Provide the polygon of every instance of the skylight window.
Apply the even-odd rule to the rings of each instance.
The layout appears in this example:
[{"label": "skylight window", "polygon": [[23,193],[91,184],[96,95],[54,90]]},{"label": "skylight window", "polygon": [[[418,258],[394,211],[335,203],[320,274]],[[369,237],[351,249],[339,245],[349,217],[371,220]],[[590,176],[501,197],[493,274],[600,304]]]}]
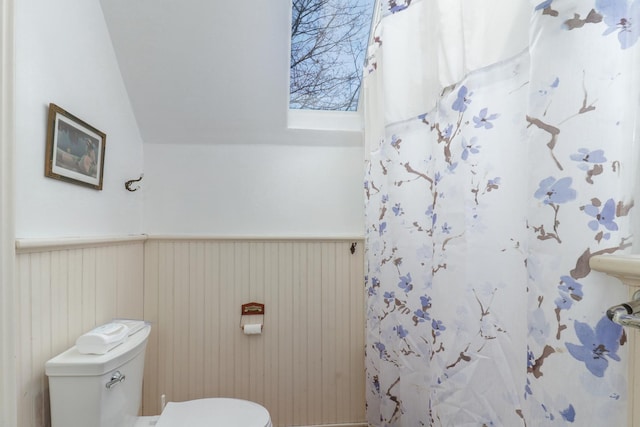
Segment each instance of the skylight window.
[{"label": "skylight window", "polygon": [[373,12],[374,0],[292,0],[290,87],[290,109],[310,110],[353,111],[357,110],[362,79],[362,73]]}]

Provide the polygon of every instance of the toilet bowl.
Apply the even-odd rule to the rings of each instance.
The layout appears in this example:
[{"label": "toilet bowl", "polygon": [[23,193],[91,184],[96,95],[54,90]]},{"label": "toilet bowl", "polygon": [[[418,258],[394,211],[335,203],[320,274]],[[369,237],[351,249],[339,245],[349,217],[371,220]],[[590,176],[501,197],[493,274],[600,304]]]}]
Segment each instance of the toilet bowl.
[{"label": "toilet bowl", "polygon": [[259,404],[241,399],[219,398],[207,398],[182,402],[171,402],[167,404],[157,422],[156,427],[176,427],[180,426],[199,427],[210,427],[214,426],[227,427],[272,427],[268,411]]},{"label": "toilet bowl", "polygon": [[152,416],[138,417],[134,427],[173,427],[178,426],[201,427],[223,426],[228,427],[272,427],[269,412],[263,407],[253,402],[239,399],[221,398],[207,398],[182,402],[170,402],[160,416]]},{"label": "toilet bowl", "polygon": [[142,381],[144,366],[144,355],[151,326],[144,324],[137,328],[120,344],[103,354],[83,354],[74,346],[45,363],[45,371],[49,379],[51,415],[51,427],[58,427],[213,427],[272,427],[268,410],[257,403],[241,399],[221,398],[207,398],[181,402],[169,402],[158,417],[138,417],[142,394]]}]

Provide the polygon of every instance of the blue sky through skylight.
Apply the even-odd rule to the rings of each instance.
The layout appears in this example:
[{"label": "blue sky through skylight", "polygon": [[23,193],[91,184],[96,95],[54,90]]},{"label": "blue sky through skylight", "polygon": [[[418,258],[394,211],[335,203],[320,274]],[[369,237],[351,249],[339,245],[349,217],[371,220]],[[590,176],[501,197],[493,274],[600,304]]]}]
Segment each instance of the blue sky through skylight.
[{"label": "blue sky through skylight", "polygon": [[291,45],[290,86],[290,109],[353,111],[357,110],[363,68],[375,0],[292,0]]}]

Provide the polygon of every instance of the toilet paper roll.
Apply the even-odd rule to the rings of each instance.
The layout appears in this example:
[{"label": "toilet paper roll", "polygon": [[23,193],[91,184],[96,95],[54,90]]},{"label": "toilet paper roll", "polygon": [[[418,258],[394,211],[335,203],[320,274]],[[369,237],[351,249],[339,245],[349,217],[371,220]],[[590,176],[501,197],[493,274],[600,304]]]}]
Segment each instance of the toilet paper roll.
[{"label": "toilet paper roll", "polygon": [[245,335],[257,335],[261,334],[262,328],[262,324],[245,324],[243,327],[243,331]]}]

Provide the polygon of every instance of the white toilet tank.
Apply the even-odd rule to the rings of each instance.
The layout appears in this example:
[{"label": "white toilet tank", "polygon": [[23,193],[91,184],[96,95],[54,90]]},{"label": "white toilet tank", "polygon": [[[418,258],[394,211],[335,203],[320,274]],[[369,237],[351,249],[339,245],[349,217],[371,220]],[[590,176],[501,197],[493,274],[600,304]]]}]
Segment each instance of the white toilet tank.
[{"label": "white toilet tank", "polygon": [[45,371],[49,379],[51,417],[52,427],[131,427],[135,425],[141,402],[145,351],[150,329],[146,324],[143,328],[129,336],[124,342],[105,354],[100,355],[80,353],[75,346],[48,361],[45,366]]}]

